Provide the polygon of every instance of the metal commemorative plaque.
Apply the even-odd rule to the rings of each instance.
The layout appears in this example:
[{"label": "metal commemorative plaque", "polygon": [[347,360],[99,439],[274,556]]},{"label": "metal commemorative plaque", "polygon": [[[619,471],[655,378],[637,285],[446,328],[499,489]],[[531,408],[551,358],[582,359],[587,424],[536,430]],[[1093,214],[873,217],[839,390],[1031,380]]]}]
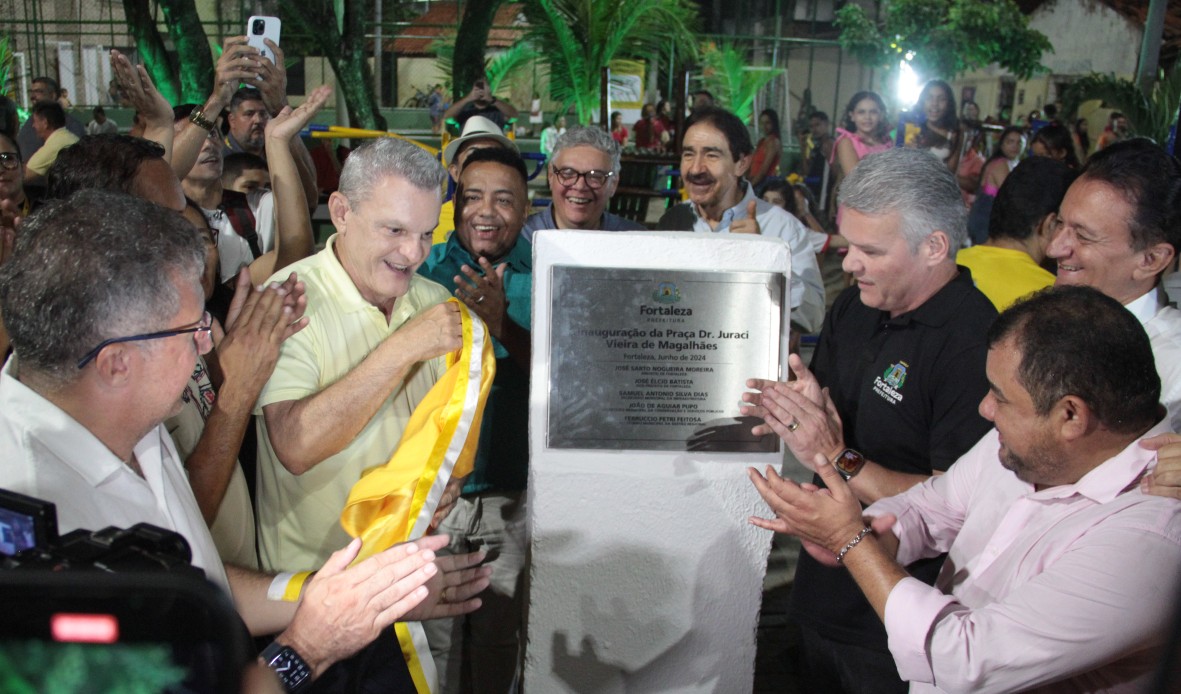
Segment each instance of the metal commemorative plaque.
[{"label": "metal commemorative plaque", "polygon": [[775,436],[754,437],[750,432],[757,420],[739,415],[746,380],[756,374],[778,374],[785,277],[772,272],[718,272],[554,266],[551,271],[550,362],[547,445],[551,448],[745,452],[774,452],[779,445]]}]

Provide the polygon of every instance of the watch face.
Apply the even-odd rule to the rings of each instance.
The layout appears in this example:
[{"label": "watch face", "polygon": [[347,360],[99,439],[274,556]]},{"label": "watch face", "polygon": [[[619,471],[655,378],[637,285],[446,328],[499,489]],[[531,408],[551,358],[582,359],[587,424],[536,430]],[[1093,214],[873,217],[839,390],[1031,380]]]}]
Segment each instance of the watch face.
[{"label": "watch face", "polygon": [[287,692],[297,691],[310,677],[310,670],[306,664],[294,650],[289,647],[284,647],[268,661],[268,665],[279,677]]},{"label": "watch face", "polygon": [[852,449],[845,449],[837,458],[834,462],[834,465],[843,475],[847,479],[859,472],[864,462],[864,457],[858,452]]}]

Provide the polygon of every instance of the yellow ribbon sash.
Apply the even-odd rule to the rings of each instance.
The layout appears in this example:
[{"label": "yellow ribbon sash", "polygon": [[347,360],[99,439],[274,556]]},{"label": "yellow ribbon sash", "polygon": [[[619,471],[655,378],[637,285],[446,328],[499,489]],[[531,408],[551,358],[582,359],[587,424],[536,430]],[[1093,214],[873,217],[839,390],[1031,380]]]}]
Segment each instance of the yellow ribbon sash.
[{"label": "yellow ribbon sash", "polygon": [[[496,372],[492,343],[482,322],[474,319],[465,305],[452,298],[459,308],[462,322],[463,346],[459,351],[447,355],[445,372],[415,409],[391,458],[386,464],[366,471],[351,490],[341,517],[342,527],[352,536],[364,540],[357,562],[398,543],[425,535],[448,480],[465,477],[472,471],[484,407]],[[434,668],[421,626],[416,623],[397,623],[396,631],[418,691],[425,694],[431,691],[436,680]]]}]

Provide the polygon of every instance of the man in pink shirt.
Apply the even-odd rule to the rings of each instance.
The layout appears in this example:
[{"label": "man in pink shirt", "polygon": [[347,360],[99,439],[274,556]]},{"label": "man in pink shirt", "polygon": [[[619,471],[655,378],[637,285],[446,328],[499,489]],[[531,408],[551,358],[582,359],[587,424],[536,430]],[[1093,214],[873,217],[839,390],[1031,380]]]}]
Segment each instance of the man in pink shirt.
[{"label": "man in pink shirt", "polygon": [[[1002,314],[990,330],[986,371],[990,388],[979,409],[996,427],[945,473],[863,510],[833,465],[818,457],[817,466],[828,492],[782,479],[769,468],[765,478],[752,470],[751,478],[776,515],[774,519],[751,518],[753,524],[800,537],[810,555],[830,565],[844,565],[884,623],[900,676],[911,683],[911,692],[1143,691],[1156,665],[1168,630],[1181,562],[1181,501],[1145,495],[1137,482],[1156,465],[1156,454],[1137,443],[1167,430],[1151,346],[1136,318],[1116,301],[1086,287],[1058,287],[1035,294]],[[949,554],[934,588],[907,575],[904,565],[944,551]]]}]

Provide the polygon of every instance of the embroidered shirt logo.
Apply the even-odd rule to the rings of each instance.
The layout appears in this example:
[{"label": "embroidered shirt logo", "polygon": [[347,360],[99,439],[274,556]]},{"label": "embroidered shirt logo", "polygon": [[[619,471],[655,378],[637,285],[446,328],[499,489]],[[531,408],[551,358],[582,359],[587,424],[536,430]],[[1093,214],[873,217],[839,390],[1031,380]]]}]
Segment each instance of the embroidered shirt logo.
[{"label": "embroidered shirt logo", "polygon": [[898,404],[904,399],[901,390],[906,380],[908,367],[906,362],[900,361],[886,369],[883,375],[875,378],[873,391],[892,404]]}]

